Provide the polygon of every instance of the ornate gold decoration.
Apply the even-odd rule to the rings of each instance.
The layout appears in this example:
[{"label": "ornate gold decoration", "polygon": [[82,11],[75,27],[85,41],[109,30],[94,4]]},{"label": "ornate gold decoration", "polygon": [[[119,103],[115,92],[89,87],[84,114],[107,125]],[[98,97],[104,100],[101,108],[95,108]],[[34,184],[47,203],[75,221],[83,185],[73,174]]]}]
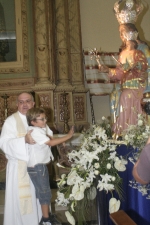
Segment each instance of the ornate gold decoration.
[{"label": "ornate gold decoration", "polygon": [[75,120],[78,121],[84,120],[85,115],[84,108],[85,105],[83,96],[79,95],[75,96],[74,97],[74,110]]},{"label": "ornate gold decoration", "polygon": [[0,153],[0,172],[1,172],[6,169],[7,161],[7,159],[6,159],[4,154],[2,153]]},{"label": "ornate gold decoration", "polygon": [[54,109],[53,102],[53,93],[51,90],[50,92],[46,91],[42,92],[44,91],[35,93],[35,99],[37,108],[38,107],[43,107],[44,109],[48,120],[47,121],[48,125],[50,125],[50,127],[53,126],[54,119],[53,116],[53,107]]},{"label": "ornate gold decoration", "polygon": [[69,129],[68,121],[70,117],[69,114],[68,103],[67,99],[68,93],[65,93],[65,92],[61,94],[62,99],[61,102],[62,100],[61,105],[62,103],[61,117],[64,122],[64,128],[63,133],[65,133],[65,134],[69,132],[70,128]]},{"label": "ornate gold decoration", "polygon": [[8,106],[7,99],[10,97],[6,95],[8,94],[3,95],[2,97],[4,100],[4,122],[8,116]]},{"label": "ornate gold decoration", "polygon": [[2,80],[0,83],[0,88],[1,90],[6,89],[4,90],[8,89],[9,92],[10,88],[12,89],[16,89],[17,88],[22,90],[22,89],[30,87],[34,85],[34,80],[33,78],[30,78],[26,79],[16,79],[6,80]]}]

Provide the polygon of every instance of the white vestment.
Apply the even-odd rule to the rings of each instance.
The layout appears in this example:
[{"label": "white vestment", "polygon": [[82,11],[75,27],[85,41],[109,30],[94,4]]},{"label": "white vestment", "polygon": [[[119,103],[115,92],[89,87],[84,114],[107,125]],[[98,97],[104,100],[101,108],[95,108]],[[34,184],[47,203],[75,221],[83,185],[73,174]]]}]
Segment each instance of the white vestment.
[{"label": "white vestment", "polygon": [[[16,121],[13,115],[11,115],[11,116],[7,118],[3,126],[0,139],[0,148],[4,152],[6,157],[8,160],[6,172],[6,183],[5,200],[4,217],[4,221],[3,225],[38,225],[40,220],[42,216],[41,207],[38,200],[35,195],[35,189],[30,179],[30,181],[32,200],[32,205],[33,209],[32,213],[23,215],[21,214],[19,202],[18,177],[18,160],[20,160],[28,162],[29,158],[28,151],[28,146],[25,142],[25,138],[23,137],[18,138],[17,135]],[[22,120],[27,130],[27,123],[26,118],[24,115],[20,114]]]}]

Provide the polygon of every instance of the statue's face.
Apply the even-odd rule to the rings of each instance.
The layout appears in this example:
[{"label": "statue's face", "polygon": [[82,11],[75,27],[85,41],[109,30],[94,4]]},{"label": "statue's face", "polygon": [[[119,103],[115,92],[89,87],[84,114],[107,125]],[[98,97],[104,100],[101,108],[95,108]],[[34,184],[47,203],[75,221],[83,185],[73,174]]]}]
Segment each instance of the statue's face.
[{"label": "statue's face", "polygon": [[122,24],[122,26],[121,24],[119,28],[120,36],[121,40],[125,43],[126,41],[124,34],[129,31],[128,27],[125,26],[127,25]]}]

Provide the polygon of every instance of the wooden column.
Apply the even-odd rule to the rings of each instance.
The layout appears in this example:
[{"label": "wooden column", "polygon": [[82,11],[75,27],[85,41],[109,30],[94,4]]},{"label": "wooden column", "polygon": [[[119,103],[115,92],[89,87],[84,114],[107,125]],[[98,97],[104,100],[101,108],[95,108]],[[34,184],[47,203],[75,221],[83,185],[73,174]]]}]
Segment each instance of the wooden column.
[{"label": "wooden column", "polygon": [[38,83],[46,83],[50,81],[52,81],[52,76],[50,68],[50,62],[51,56],[50,58],[49,43],[49,39],[48,41],[49,35],[49,24],[50,26],[48,19],[48,12],[49,6],[48,1],[44,0],[39,0],[41,1],[35,0],[33,1],[34,17],[35,37],[35,60],[37,75],[37,79]]}]

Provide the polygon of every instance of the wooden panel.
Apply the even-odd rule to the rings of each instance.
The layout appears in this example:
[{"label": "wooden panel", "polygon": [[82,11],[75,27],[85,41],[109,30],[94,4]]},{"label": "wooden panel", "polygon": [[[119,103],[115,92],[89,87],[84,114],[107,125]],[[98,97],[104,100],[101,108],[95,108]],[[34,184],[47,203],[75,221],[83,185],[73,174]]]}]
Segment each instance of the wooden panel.
[{"label": "wooden panel", "polygon": [[122,210],[120,210],[114,213],[110,214],[110,217],[114,224],[117,225],[138,225]]}]

